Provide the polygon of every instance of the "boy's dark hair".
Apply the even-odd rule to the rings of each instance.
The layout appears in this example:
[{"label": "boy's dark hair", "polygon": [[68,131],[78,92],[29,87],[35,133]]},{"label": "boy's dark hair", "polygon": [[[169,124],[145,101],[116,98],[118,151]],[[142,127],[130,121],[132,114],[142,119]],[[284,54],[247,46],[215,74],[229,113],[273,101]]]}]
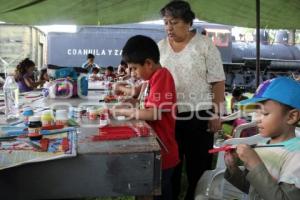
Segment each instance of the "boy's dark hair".
[{"label": "boy's dark hair", "polygon": [[126,62],[122,60],[121,59],[120,65],[124,66],[124,68],[127,68],[128,66]]},{"label": "boy's dark hair", "polygon": [[173,1],[172,1],[163,7],[160,11],[161,16],[163,17],[167,16],[171,16],[176,19],[181,19],[185,22],[190,24],[191,26],[193,23],[194,18],[195,20],[195,15],[190,6],[188,2],[179,0]]},{"label": "boy's dark hair", "polygon": [[134,63],[143,65],[144,64],[146,59],[151,59],[155,64],[159,63],[160,56],[159,54],[159,50],[157,45],[156,42],[149,37],[141,35],[137,35],[132,37],[128,40],[123,48],[122,55],[123,60],[127,63]]},{"label": "boy's dark hair", "polygon": [[100,68],[94,67],[92,69],[93,74],[94,72],[99,73],[100,70],[98,69]]},{"label": "boy's dark hair", "polygon": [[114,72],[114,70],[113,66],[109,66],[105,69],[111,72]]},{"label": "boy's dark hair", "polygon": [[120,65],[126,65],[126,62],[123,60],[121,60]]},{"label": "boy's dark hair", "polygon": [[239,88],[234,88],[232,92],[232,96],[234,97],[238,97],[242,95],[243,93],[243,91]]},{"label": "boy's dark hair", "polygon": [[94,59],[96,57],[92,54],[88,54],[87,57],[87,59]]}]

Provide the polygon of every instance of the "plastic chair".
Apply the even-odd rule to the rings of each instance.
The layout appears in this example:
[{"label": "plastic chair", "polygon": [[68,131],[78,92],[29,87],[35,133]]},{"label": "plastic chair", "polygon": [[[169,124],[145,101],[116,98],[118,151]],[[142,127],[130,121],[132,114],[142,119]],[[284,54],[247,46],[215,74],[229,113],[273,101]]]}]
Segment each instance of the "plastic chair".
[{"label": "plastic chair", "polygon": [[[198,182],[195,193],[195,200],[216,199],[224,200],[229,199],[227,200],[238,199],[248,199],[248,196],[239,190],[224,179],[224,175],[226,168],[224,160],[224,152],[219,152],[218,155],[216,167],[214,170],[208,170],[204,172],[204,173]],[[258,135],[253,136],[244,138],[234,138],[226,140],[222,145],[237,144],[249,144],[249,145],[258,143],[268,139]],[[243,129],[241,127],[239,131],[240,133]]]},{"label": "plastic chair", "polygon": [[[243,124],[240,125],[235,128],[233,134],[233,138],[240,138],[242,134],[242,133],[246,131],[251,132],[256,131],[257,134],[256,128],[257,124],[254,120],[253,122],[251,122]],[[248,136],[252,136],[253,135],[248,135]],[[250,134],[252,133],[248,133]],[[252,134],[254,135],[256,134]]]},{"label": "plastic chair", "polygon": [[[247,137],[255,135],[257,133],[256,126],[256,122],[254,121],[246,123],[236,126],[238,127],[235,127],[233,132],[232,135],[233,138],[243,137]],[[242,116],[246,116],[245,115],[249,116],[254,114],[248,112],[248,113],[240,111],[237,111],[237,112],[230,114],[231,115],[221,117],[222,124],[223,123],[225,123],[229,121],[233,121],[238,119]]]},{"label": "plastic chair", "polygon": [[235,112],[231,114],[226,116],[222,116],[221,119],[222,122],[231,121],[236,119],[242,115],[242,112],[240,111],[236,111],[238,112]]}]

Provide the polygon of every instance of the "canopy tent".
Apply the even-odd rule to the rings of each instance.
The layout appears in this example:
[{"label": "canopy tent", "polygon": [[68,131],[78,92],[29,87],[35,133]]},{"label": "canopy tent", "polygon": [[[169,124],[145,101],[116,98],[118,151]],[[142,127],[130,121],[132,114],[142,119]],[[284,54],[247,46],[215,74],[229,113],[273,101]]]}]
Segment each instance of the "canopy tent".
[{"label": "canopy tent", "polygon": [[[88,25],[97,25],[116,24],[136,22],[151,20],[155,20],[160,18],[159,13],[160,8],[166,4],[169,0],[8,0],[0,0],[0,21],[12,23],[36,25],[65,24]],[[256,23],[255,0],[189,0],[194,11],[199,19],[217,23],[248,27],[255,27]],[[272,28],[293,29],[300,28],[300,0],[261,0],[261,15],[260,19],[262,28]]]},{"label": "canopy tent", "polygon": [[[89,25],[100,25],[128,23],[160,19],[159,11],[169,0],[9,0],[0,0],[0,21],[22,24],[39,25],[62,24]],[[246,27],[256,27],[257,31],[256,72],[257,87],[260,79],[260,59],[259,28],[300,29],[300,0],[206,0],[188,0],[196,14],[197,18],[211,22]]]}]

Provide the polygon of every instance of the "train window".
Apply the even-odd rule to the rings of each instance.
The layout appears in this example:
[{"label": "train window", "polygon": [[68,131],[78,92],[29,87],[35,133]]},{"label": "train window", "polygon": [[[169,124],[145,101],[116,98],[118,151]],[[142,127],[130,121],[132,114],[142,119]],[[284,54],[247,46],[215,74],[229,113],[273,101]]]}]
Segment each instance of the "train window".
[{"label": "train window", "polygon": [[215,33],[211,32],[207,32],[207,36],[213,41],[215,40]]},{"label": "train window", "polygon": [[226,29],[205,29],[207,33],[207,35],[213,42],[216,46],[223,47],[228,47],[229,45],[230,31]]}]

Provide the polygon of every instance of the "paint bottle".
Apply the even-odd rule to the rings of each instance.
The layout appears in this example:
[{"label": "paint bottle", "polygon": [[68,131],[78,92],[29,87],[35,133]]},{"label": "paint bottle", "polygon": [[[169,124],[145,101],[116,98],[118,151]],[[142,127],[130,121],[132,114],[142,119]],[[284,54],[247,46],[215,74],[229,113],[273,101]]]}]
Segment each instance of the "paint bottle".
[{"label": "paint bottle", "polygon": [[101,113],[103,114],[100,114],[100,118],[99,123],[100,127],[102,127],[108,125],[108,122],[107,117],[105,113]]},{"label": "paint bottle", "polygon": [[53,126],[54,124],[54,118],[52,112],[52,110],[46,110],[42,112],[41,118],[42,126]]},{"label": "paint bottle", "polygon": [[88,119],[91,120],[96,120],[98,115],[97,109],[93,107],[89,108],[88,109]]},{"label": "paint bottle", "polygon": [[29,116],[28,132],[28,137],[33,140],[36,140],[41,139],[42,135],[41,134],[42,125],[41,118],[38,116],[31,116],[30,118]]},{"label": "paint bottle", "polygon": [[24,124],[27,125],[28,125],[29,121],[29,117],[34,115],[33,109],[30,107],[24,107],[23,110],[23,114],[22,112]]},{"label": "paint bottle", "polygon": [[83,109],[80,107],[69,107],[69,110],[68,117],[71,118],[77,119],[82,117],[83,113]]}]

